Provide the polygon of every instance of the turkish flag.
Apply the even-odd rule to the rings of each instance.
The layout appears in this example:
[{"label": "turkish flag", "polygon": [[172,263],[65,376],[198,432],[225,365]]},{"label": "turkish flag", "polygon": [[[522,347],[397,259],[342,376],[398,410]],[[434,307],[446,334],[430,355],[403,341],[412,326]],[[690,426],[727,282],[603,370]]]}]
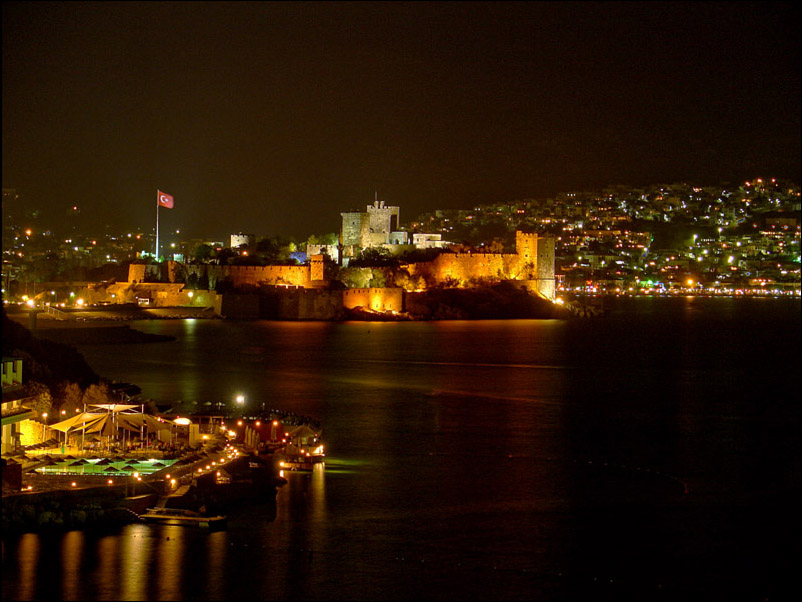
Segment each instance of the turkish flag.
[{"label": "turkish flag", "polygon": [[172,209],[174,205],[174,201],[173,196],[167,194],[157,190],[158,202],[159,206]]}]

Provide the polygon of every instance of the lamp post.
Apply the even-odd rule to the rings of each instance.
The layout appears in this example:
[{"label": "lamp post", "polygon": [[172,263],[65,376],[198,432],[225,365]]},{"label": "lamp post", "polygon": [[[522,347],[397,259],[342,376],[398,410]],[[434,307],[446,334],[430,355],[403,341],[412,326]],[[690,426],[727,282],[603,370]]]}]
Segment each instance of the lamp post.
[{"label": "lamp post", "polygon": [[42,442],[46,441],[45,440],[47,427],[47,422],[48,414],[49,413],[45,412],[42,415],[43,421],[44,419],[43,425],[44,423],[42,437]]},{"label": "lamp post", "polygon": [[[67,437],[67,433],[65,430],[64,436],[64,440],[62,444],[62,454],[65,454],[66,452]],[[62,415],[61,416],[60,420],[64,420],[66,416],[66,410],[62,409],[60,413]]]}]

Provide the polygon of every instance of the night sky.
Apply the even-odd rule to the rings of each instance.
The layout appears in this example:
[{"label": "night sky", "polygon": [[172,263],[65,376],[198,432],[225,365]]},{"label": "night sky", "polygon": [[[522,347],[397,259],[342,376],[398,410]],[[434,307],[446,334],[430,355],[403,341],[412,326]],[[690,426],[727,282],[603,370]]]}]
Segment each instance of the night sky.
[{"label": "night sky", "polygon": [[378,197],[401,208],[402,222],[434,208],[462,208],[619,184],[735,182],[761,176],[800,180],[800,37],[798,9],[784,3],[353,3],[3,3],[3,188],[16,188],[29,205],[57,218],[77,203],[88,226],[153,229],[157,188],[175,196],[175,210],[161,210],[162,228],[177,227],[188,236],[222,237],[234,232],[305,237],[339,229],[341,211],[363,208]]}]

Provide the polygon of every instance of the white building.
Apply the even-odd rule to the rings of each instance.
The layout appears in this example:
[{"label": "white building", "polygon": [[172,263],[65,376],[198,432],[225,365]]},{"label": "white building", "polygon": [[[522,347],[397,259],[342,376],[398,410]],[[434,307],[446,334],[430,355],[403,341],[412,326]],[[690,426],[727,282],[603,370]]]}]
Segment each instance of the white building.
[{"label": "white building", "polygon": [[237,233],[230,236],[230,246],[232,249],[236,249],[242,246],[250,247],[254,245],[256,237],[252,234]]}]

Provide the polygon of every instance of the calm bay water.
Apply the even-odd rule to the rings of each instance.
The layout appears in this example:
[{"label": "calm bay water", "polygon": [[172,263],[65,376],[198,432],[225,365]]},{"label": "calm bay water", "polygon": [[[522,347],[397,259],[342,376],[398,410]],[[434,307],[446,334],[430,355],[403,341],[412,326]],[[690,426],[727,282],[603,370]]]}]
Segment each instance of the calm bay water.
[{"label": "calm bay water", "polygon": [[252,408],[277,408],[311,416],[323,423],[328,456],[325,470],[289,475],[289,484],[279,491],[275,517],[267,506],[247,505],[230,517],[229,529],[214,534],[180,527],[131,525],[111,533],[76,532],[55,536],[30,534],[3,540],[3,592],[5,599],[135,600],[296,599],[345,600],[587,599],[676,599],[700,596],[737,599],[780,599],[795,580],[798,563],[800,476],[800,304],[797,299],[618,299],[607,318],[594,320],[397,323],[315,323],[204,321],[156,321],[132,323],[138,330],[176,336],[176,342],[121,346],[84,346],[79,349],[99,374],[139,384],[145,395],[165,404],[175,400],[227,403],[243,393]]}]

